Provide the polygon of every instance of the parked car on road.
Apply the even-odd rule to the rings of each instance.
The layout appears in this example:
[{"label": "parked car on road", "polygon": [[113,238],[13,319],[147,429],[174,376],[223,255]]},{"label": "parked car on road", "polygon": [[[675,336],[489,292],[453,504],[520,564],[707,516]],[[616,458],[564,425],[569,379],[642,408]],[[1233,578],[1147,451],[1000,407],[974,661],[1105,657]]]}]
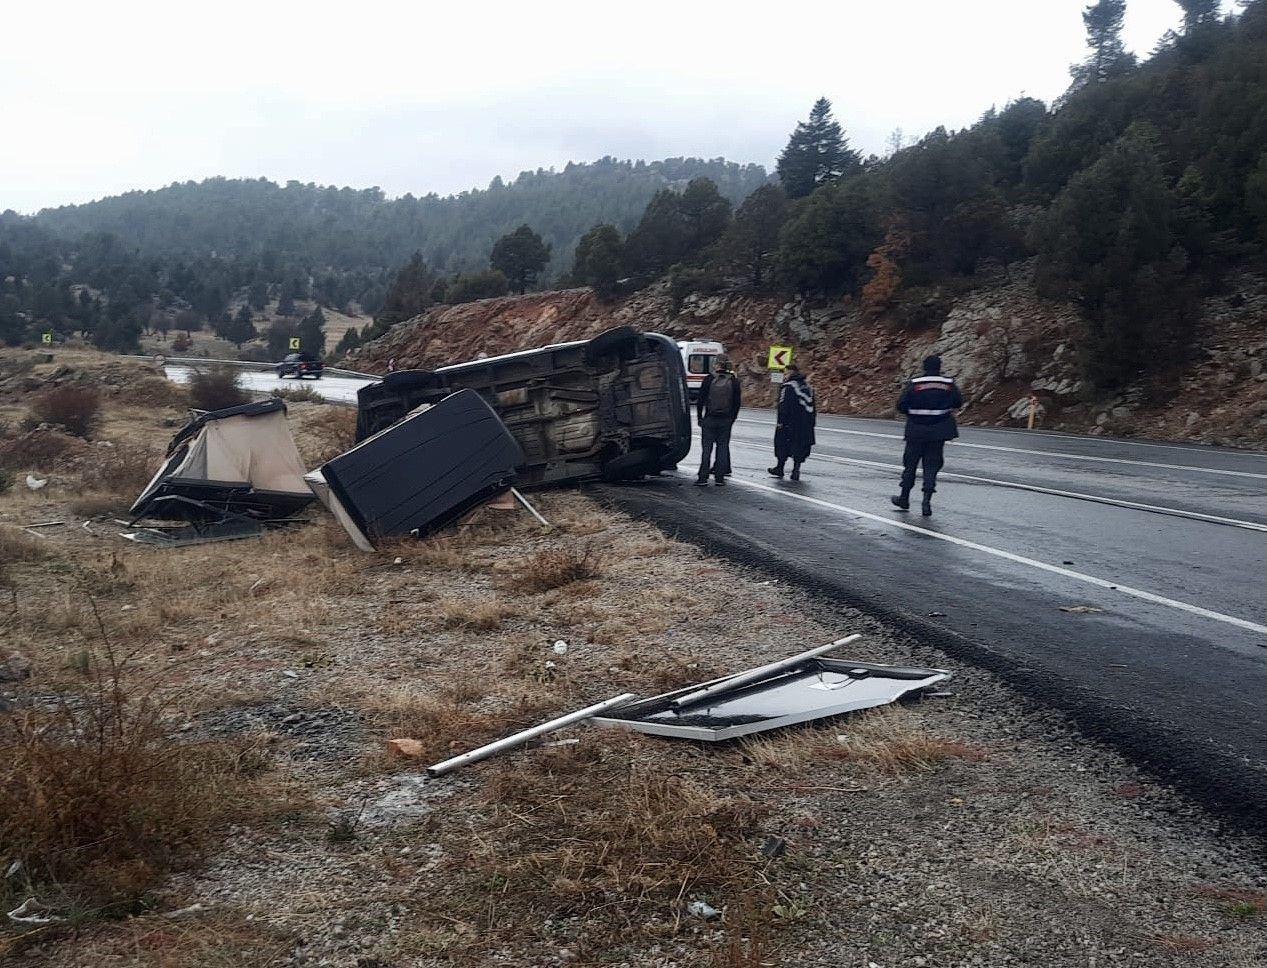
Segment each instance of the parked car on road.
[{"label": "parked car on road", "polygon": [[276,371],[279,378],[293,376],[300,379],[309,376],[319,379],[322,375],[324,367],[322,361],[308,353],[290,353],[276,365]]},{"label": "parked car on road", "polygon": [[362,440],[396,423],[420,405],[432,404],[461,389],[473,389],[485,399],[518,442],[526,458],[518,473],[518,485],[528,487],[594,479],[617,480],[635,478],[673,468],[689,452],[692,436],[682,358],[675,342],[664,336],[620,326],[588,340],[560,344],[446,366],[435,370],[398,370],[358,390],[357,440]]}]

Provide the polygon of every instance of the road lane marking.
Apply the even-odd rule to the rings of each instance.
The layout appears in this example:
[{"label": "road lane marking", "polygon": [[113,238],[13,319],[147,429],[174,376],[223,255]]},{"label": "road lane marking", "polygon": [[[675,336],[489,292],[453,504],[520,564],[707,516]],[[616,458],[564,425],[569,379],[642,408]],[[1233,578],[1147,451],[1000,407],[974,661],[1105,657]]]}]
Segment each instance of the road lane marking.
[{"label": "road lane marking", "polygon": [[785,489],[731,477],[732,482],[737,485],[800,501],[823,508],[852,515],[884,525],[912,532],[1068,578],[1150,602],[1218,621],[1267,636],[1267,626],[1135,588],[1041,561],[966,539],[920,527],[906,522],[795,493]]},{"label": "road lane marking", "polygon": [[[1232,470],[1119,458],[1072,454],[1061,452],[972,443],[958,439],[952,442],[956,448],[960,447],[1044,456],[1044,457],[1131,465],[1218,475],[1259,479],[1267,480],[1267,474]],[[901,435],[826,427],[817,427],[816,431],[898,440],[903,439]],[[776,424],[740,418],[741,423],[773,428]]]},{"label": "road lane marking", "polygon": [[[939,472],[939,478],[951,478],[1034,492],[1186,518],[1236,527],[1261,532],[1267,532],[1267,525],[1198,512],[1125,500],[1111,497],[1069,491],[1042,486],[943,471]],[[840,463],[860,465],[891,471],[902,471],[902,466],[855,458],[848,458],[819,453],[814,457]]]},{"label": "road lane marking", "polygon": [[[975,433],[986,434],[997,434],[1022,438],[1029,436],[1042,440],[1061,439],[1101,445],[1111,445],[1177,450],[1192,454],[1203,449],[1226,457],[1255,459],[1261,461],[1267,458],[1267,452],[1246,449],[1218,448],[1197,444],[1173,444],[1107,436],[1093,436],[1051,431],[1029,430],[1019,428],[969,424],[965,427]],[[820,416],[858,423],[879,423],[893,425],[896,421],[875,417],[848,417],[825,413]],[[746,408],[751,413],[776,413],[768,408]]]}]

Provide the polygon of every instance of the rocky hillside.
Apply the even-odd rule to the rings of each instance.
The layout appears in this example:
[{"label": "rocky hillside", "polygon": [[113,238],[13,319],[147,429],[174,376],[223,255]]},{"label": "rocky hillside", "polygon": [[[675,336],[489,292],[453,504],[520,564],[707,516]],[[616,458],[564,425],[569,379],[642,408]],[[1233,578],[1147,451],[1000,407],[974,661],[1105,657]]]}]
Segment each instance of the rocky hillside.
[{"label": "rocky hillside", "polygon": [[728,348],[754,402],[774,399],[764,367],[767,347],[772,342],[791,342],[818,391],[824,412],[889,416],[903,378],[931,351],[942,354],[946,371],[958,376],[967,400],[962,419],[967,423],[1022,426],[1026,421],[1031,393],[1038,398],[1038,426],[1046,429],[1199,441],[1253,447],[1267,445],[1267,281],[1249,275],[1238,279],[1228,295],[1207,300],[1193,361],[1169,377],[1174,389],[1160,392],[1142,384],[1111,395],[1095,392],[1081,381],[1075,352],[1084,323],[1073,307],[1034,296],[1027,265],[1012,265],[1008,277],[954,299],[939,326],[913,333],[886,319],[866,320],[854,302],[781,301],[741,295],[689,297],[676,312],[666,284],[656,285],[623,300],[603,303],[588,289],[563,290],[441,307],[400,325],[353,357],[357,368],[384,371],[392,358],[397,368],[431,366],[593,335],[607,328],[626,324],[672,336],[720,339]]}]

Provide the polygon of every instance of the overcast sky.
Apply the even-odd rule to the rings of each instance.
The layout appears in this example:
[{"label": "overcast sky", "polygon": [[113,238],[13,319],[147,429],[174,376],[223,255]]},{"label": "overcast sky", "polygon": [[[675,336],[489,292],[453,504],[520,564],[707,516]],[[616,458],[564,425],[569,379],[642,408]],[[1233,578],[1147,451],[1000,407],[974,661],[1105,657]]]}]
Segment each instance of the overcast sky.
[{"label": "overcast sky", "polygon": [[[771,166],[793,127],[820,94],[829,97],[855,148],[882,154],[889,133],[899,126],[910,139],[939,124],[962,128],[985,110],[1024,93],[1049,101],[1068,86],[1068,65],[1084,55],[1083,0],[915,0],[753,3],[659,2],[419,3],[229,0],[213,3],[71,1],[11,4],[0,19],[0,207],[26,211],[220,174],[384,189],[389,195],[457,192],[531,169],[599,158],[718,157]],[[1129,0],[1125,40],[1142,57],[1179,19],[1173,0]]]}]

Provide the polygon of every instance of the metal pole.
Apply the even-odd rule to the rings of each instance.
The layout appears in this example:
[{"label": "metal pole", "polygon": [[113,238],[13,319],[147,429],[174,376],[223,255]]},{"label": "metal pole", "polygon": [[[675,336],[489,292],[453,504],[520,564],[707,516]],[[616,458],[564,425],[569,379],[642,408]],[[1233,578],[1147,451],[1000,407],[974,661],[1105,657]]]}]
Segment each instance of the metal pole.
[{"label": "metal pole", "polygon": [[527,501],[517,488],[511,487],[510,492],[517,501],[526,509],[539,521],[541,525],[548,528],[552,527],[548,521],[538,512],[534,506]]},{"label": "metal pole", "polygon": [[741,687],[771,676],[785,669],[821,655],[835,648],[855,641],[861,638],[861,634],[852,634],[828,644],[820,646],[797,655],[768,664],[720,681],[670,701],[673,707],[680,708],[721,692]]},{"label": "metal pole", "polygon": [[541,724],[430,766],[425,771],[429,777],[436,778],[462,766],[482,760],[498,752],[512,748],[538,736],[595,716],[603,712],[636,699],[636,694],[629,693],[615,697]]}]

